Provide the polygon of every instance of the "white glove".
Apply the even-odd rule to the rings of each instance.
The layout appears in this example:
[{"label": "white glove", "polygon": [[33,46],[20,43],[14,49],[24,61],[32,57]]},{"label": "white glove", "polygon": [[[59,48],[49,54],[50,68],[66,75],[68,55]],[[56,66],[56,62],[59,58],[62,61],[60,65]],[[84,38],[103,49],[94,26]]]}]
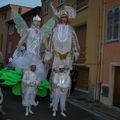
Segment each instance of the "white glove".
[{"label": "white glove", "polygon": [[13,62],[11,61],[13,60],[10,56],[9,61],[9,62]]},{"label": "white glove", "polygon": [[52,53],[50,51],[46,51],[45,54],[44,61],[49,61],[52,57]]},{"label": "white glove", "polygon": [[76,52],[74,54],[75,61],[77,61],[79,56],[79,54],[80,53]]}]

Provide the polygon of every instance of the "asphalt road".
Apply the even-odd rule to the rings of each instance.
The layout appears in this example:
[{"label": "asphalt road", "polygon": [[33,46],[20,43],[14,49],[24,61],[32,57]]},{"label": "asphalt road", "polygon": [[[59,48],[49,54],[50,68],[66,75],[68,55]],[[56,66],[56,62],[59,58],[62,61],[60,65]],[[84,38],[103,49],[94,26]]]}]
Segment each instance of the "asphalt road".
[{"label": "asphalt road", "polygon": [[6,115],[0,115],[0,120],[100,120],[100,119],[84,110],[74,106],[68,103],[67,104],[66,109],[67,107],[67,117],[62,117],[59,112],[57,112],[57,116],[55,117],[52,116],[52,112],[50,108],[49,107],[49,97],[41,98],[42,97],[37,97],[37,100],[39,100],[39,105],[37,107],[33,107],[32,109],[34,112],[34,114],[32,115],[30,115],[26,117],[24,114],[25,114],[25,110],[22,105],[21,102],[21,98],[20,96],[16,96],[11,93],[11,88],[4,88],[6,87],[2,88],[4,96],[4,102],[3,106],[4,110],[6,113]]}]

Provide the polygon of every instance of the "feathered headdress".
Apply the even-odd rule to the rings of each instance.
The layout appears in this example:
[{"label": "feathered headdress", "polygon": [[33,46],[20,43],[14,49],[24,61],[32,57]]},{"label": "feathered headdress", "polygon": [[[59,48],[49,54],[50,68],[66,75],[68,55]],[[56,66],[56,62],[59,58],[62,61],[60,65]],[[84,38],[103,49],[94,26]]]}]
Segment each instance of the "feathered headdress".
[{"label": "feathered headdress", "polygon": [[64,16],[68,16],[69,19],[74,19],[76,16],[76,9],[74,9],[74,8],[70,6],[66,6],[65,4],[64,9],[58,11],[54,8],[52,4],[51,3],[51,7],[55,15],[60,18]]}]

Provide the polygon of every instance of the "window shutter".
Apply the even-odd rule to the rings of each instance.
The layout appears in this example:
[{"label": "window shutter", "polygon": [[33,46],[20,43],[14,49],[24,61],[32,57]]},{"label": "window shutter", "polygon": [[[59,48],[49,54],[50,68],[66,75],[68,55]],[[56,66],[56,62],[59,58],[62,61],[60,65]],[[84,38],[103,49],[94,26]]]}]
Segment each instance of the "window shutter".
[{"label": "window shutter", "polygon": [[108,18],[107,19],[108,23],[107,30],[107,37],[108,41],[112,39],[112,35],[113,27],[112,28],[113,22],[113,11],[111,9],[108,13]]},{"label": "window shutter", "polygon": [[115,41],[119,39],[119,27],[120,21],[119,23],[120,19],[120,8],[118,7],[116,8],[111,9],[113,10],[108,11],[107,22],[107,38],[108,42],[111,41]]},{"label": "window shutter", "polygon": [[116,8],[114,11],[114,20],[113,33],[113,39],[117,39],[118,38],[119,28],[119,8]]}]

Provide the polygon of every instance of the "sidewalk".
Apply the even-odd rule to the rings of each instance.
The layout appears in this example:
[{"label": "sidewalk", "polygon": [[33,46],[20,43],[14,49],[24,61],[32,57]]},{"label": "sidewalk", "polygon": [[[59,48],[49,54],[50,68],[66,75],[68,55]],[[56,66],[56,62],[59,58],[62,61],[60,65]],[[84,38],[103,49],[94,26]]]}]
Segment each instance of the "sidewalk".
[{"label": "sidewalk", "polygon": [[77,96],[71,95],[68,100],[69,103],[81,108],[95,115],[96,116],[100,117],[102,120],[120,120],[120,108],[114,107],[110,107],[106,106],[101,103],[95,102],[91,102],[84,99],[79,99],[78,97],[80,96],[75,97]]}]

